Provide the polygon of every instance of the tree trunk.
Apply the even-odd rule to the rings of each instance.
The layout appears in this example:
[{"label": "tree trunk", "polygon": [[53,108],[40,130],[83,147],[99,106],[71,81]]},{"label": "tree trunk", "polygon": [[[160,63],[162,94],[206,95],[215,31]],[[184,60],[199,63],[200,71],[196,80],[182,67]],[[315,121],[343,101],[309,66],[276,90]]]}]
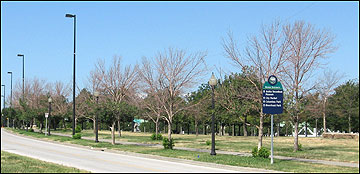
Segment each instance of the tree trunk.
[{"label": "tree trunk", "polygon": [[94,134],[96,134],[96,118],[94,118],[93,125]]},{"label": "tree trunk", "polygon": [[158,132],[158,122],[155,122],[155,132],[157,138]]},{"label": "tree trunk", "polygon": [[294,143],[294,151],[295,153],[298,149],[298,115],[296,117],[295,124],[295,128]]},{"label": "tree trunk", "polygon": [[323,108],[324,106],[323,113],[323,125],[324,133],[326,133],[327,132],[326,127],[326,107],[325,109],[326,103],[326,97],[324,103]]},{"label": "tree trunk", "polygon": [[40,126],[40,133],[44,133],[42,131],[43,127],[43,123],[41,121]]},{"label": "tree trunk", "polygon": [[34,128],[33,127],[33,118],[30,122],[30,129]]},{"label": "tree trunk", "polygon": [[111,133],[112,141],[112,145],[115,145],[115,126],[116,122],[114,121],[113,121],[111,129]]},{"label": "tree trunk", "polygon": [[118,127],[119,137],[121,137],[121,133],[120,124],[120,120],[118,120],[117,123],[118,123]]},{"label": "tree trunk", "polygon": [[199,133],[198,132],[198,123],[196,119],[195,120],[195,125],[196,137],[197,137]]},{"label": "tree trunk", "polygon": [[224,134],[224,128],[223,124],[220,124],[220,129],[219,133],[220,131],[220,136],[223,136]]},{"label": "tree trunk", "polygon": [[63,117],[63,121],[62,119],[63,123],[64,129],[66,129],[65,117],[64,119]]},{"label": "tree trunk", "polygon": [[207,126],[204,122],[203,127],[203,134],[206,135],[207,135]]},{"label": "tree trunk", "polygon": [[221,128],[222,132],[223,137],[225,134],[226,125],[224,124],[222,124],[222,130]]},{"label": "tree trunk", "polygon": [[172,127],[171,129],[171,124],[172,123],[168,122],[168,138],[169,142],[171,139],[171,133]]}]

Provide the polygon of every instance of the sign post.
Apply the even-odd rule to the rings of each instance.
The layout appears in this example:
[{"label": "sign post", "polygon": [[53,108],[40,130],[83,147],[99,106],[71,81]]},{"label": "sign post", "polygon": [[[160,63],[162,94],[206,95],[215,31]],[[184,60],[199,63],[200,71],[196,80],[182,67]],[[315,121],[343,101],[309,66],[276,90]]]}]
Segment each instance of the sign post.
[{"label": "sign post", "polygon": [[271,114],[271,164],[273,164],[273,114],[281,114],[283,111],[283,89],[281,84],[274,75],[270,75],[272,76],[269,76],[268,81],[264,83],[263,90],[263,101],[262,105],[264,114]]},{"label": "sign post", "polygon": [[45,113],[46,123],[45,132],[45,136],[47,136],[47,120],[49,113]]}]

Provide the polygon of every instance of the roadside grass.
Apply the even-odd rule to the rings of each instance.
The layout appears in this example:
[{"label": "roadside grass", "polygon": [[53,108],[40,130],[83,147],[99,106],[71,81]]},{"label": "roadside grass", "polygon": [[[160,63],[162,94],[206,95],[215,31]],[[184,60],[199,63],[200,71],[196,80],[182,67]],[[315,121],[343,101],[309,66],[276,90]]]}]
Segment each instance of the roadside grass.
[{"label": "roadside grass", "polygon": [[[294,137],[274,137],[274,156],[281,156],[301,158],[322,160],[359,163],[359,139],[327,139],[320,137],[299,137],[299,143],[302,144],[302,151],[293,152],[293,147]],[[240,136],[216,136],[216,148],[217,150],[238,152],[251,153],[252,148],[257,146],[258,137],[250,136],[246,137]],[[172,134],[172,137],[175,141],[175,147],[183,147],[203,149],[211,149],[211,144],[206,146],[206,141],[211,141],[211,135],[186,135]],[[122,141],[149,144],[161,144],[163,141],[155,140],[151,140],[150,137],[152,133],[136,133],[124,131],[123,130],[121,138],[116,131],[116,141]],[[111,139],[110,131],[99,131],[99,139]],[[82,137],[94,137],[93,130],[82,130]],[[263,146],[270,149],[271,138],[265,136],[263,139]],[[73,132],[69,129],[65,133],[70,134]],[[61,129],[53,132],[63,133]]]},{"label": "roadside grass", "polygon": [[89,173],[89,171],[81,170],[75,168],[69,167],[64,166],[35,159],[3,151],[1,151],[1,173]]},{"label": "roadside grass", "polygon": [[17,130],[7,129],[24,135],[56,141],[59,141],[86,146],[95,148],[108,149],[123,151],[154,155],[191,160],[229,165],[244,167],[248,167],[266,169],[279,171],[292,172],[306,173],[310,172],[333,173],[359,173],[359,168],[327,165],[310,163],[287,160],[274,159],[274,163],[272,166],[270,163],[270,159],[257,158],[240,156],[230,155],[217,154],[216,156],[212,156],[208,153],[196,152],[181,150],[168,150],[157,148],[140,146],[132,145],[123,145],[117,144],[112,146],[111,143],[103,142],[96,143],[92,140],[78,139],[73,139],[69,137],[65,137],[53,135],[49,136],[43,136],[45,135],[33,132],[27,132],[24,130]]}]

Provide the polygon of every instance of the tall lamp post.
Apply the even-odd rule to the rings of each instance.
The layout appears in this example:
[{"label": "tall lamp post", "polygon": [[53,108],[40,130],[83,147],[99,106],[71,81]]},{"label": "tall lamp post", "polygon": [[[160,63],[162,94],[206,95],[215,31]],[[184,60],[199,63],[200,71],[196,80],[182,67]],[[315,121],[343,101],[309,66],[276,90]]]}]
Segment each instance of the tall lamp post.
[{"label": "tall lamp post", "polygon": [[11,75],[11,92],[10,97],[11,95],[10,100],[10,107],[12,107],[12,72],[6,72]]},{"label": "tall lamp post", "polygon": [[[3,102],[3,110],[5,107],[5,85],[1,85],[3,88],[4,86],[4,95],[1,96],[4,97]],[[5,123],[5,118],[3,113],[2,112],[3,126],[3,128],[5,124],[4,121]],[[0,111],[3,112],[3,111],[4,110]]]},{"label": "tall lamp post", "polygon": [[1,96],[4,97],[3,100],[3,109],[5,109],[5,85],[1,85],[3,88],[4,86],[4,94]]},{"label": "tall lamp post", "polygon": [[49,108],[49,113],[48,117],[49,121],[48,128],[48,135],[50,135],[50,127],[51,123],[50,119],[51,113],[51,108],[52,98],[50,97],[48,98]]},{"label": "tall lamp post", "polygon": [[211,86],[212,90],[212,110],[213,108],[212,115],[212,128],[211,126],[212,132],[212,144],[211,151],[210,155],[216,155],[215,148],[215,132],[214,128],[215,124],[215,114],[214,116],[215,109],[214,92],[214,88],[217,83],[217,79],[215,77],[213,72],[212,75],[209,81],[209,85]]},{"label": "tall lamp post", "polygon": [[74,55],[73,72],[73,115],[72,130],[73,130],[72,134],[75,135],[75,59],[76,51],[75,53],[76,37],[76,15],[70,14],[66,14],[65,17],[74,18],[74,52],[73,56]]},{"label": "tall lamp post", "polygon": [[[96,143],[99,142],[98,139],[98,112],[96,109],[95,124],[95,132],[96,136],[95,137],[95,141]],[[96,101],[97,107],[95,108],[98,108],[98,103],[99,93],[100,92],[96,91],[95,90],[94,95],[96,97]]]},{"label": "tall lamp post", "polygon": [[24,103],[24,56],[25,55],[21,54],[16,55],[23,58],[23,69],[22,82],[23,80],[22,87],[22,99]]}]

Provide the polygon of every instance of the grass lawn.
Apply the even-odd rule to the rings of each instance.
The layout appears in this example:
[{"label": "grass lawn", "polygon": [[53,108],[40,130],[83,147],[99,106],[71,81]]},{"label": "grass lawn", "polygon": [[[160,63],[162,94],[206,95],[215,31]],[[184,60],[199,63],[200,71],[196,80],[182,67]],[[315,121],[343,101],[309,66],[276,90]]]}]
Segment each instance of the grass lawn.
[{"label": "grass lawn", "polygon": [[[27,132],[23,130],[14,130],[14,132],[20,133],[25,135],[32,136],[39,138],[45,138],[49,140],[66,142],[80,145],[98,148],[103,148],[122,151],[126,151],[147,154],[151,154],[161,156],[177,158],[207,162],[229,165],[247,167],[258,168],[281,171],[290,172],[303,172],[340,173],[359,173],[359,168],[326,165],[301,162],[285,160],[274,159],[274,163],[272,166],[270,163],[270,159],[237,156],[233,155],[225,155],[219,154],[215,156],[212,156],[208,153],[195,152],[180,150],[168,150],[156,148],[132,145],[111,145],[111,143],[101,142],[96,144],[94,141],[81,139],[76,140],[68,137],[54,136],[56,135],[48,136],[44,136],[44,134],[35,133],[31,132]],[[124,132],[122,139],[127,140],[136,139],[133,137],[138,137],[138,139],[146,139],[146,136],[139,133],[128,133]],[[187,137],[189,135],[176,135],[175,137],[179,136],[188,139],[192,138],[191,135]],[[148,135],[146,142],[152,142]],[[132,138],[129,139],[125,138],[128,136]],[[153,141],[159,143],[161,141]],[[180,142],[185,140],[177,139],[181,141]],[[204,141],[203,144],[207,144]]]},{"label": "grass lawn", "polygon": [[89,173],[88,171],[80,170],[75,168],[67,167],[60,165],[52,163],[46,162],[31,158],[3,151],[1,151],[1,173]]},{"label": "grass lawn", "polygon": [[[293,147],[294,137],[274,137],[274,156],[282,156],[302,158],[335,161],[359,163],[359,139],[327,139],[320,137],[314,138],[316,137],[299,137],[299,142],[302,146],[302,151],[293,152]],[[240,136],[216,136],[216,149],[226,151],[242,152],[251,153],[253,147],[257,147],[258,137],[250,136],[246,137]],[[196,135],[186,135],[173,134],[171,138],[174,138],[176,147],[184,147],[204,149],[211,149],[211,145],[206,145],[206,141],[211,141],[211,135],[199,135],[197,138]],[[122,141],[135,142],[149,144],[161,144],[163,141],[155,141],[150,139],[151,133],[136,133],[124,131],[123,130],[121,138],[116,132],[116,141]],[[111,139],[111,131],[99,131],[99,139]],[[95,137],[93,131],[94,130],[82,130],[82,137]],[[271,137],[263,137],[263,146],[270,149]],[[73,130],[69,129],[66,131],[60,130],[55,132],[71,134]],[[167,134],[163,134],[163,136],[167,136]]]}]

